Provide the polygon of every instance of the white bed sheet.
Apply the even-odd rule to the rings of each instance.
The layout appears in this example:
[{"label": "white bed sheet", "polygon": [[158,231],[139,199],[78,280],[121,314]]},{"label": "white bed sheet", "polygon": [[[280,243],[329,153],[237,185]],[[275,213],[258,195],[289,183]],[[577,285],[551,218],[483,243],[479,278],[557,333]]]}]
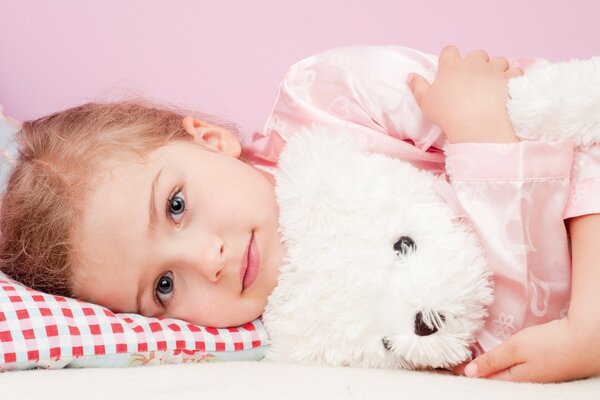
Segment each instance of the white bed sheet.
[{"label": "white bed sheet", "polygon": [[600,399],[600,377],[580,381],[558,384],[522,384],[458,377],[445,373],[307,366],[258,362],[220,362],[120,369],[99,368],[95,369],[37,370],[30,371],[8,372],[0,374],[0,399],[143,399],[147,400],[184,399],[352,399],[482,399],[486,400],[505,399]]}]

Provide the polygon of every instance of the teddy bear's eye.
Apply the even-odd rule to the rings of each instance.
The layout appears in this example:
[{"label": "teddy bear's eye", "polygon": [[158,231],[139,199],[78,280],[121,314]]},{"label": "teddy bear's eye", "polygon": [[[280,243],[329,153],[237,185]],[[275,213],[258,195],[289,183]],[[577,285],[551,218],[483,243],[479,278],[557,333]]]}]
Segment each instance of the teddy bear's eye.
[{"label": "teddy bear's eye", "polygon": [[416,245],[412,238],[411,238],[407,236],[402,236],[394,245],[394,250],[397,255],[403,254],[401,255],[406,255],[409,251],[413,251],[416,250]]}]

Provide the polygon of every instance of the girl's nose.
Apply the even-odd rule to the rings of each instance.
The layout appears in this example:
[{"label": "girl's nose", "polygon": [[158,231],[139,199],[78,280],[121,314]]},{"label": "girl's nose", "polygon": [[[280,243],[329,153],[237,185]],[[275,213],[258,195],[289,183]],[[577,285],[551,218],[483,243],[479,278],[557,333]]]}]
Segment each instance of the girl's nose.
[{"label": "girl's nose", "polygon": [[184,268],[193,274],[204,280],[212,282],[216,282],[220,280],[226,270],[227,262],[225,258],[225,242],[217,235],[213,234],[207,230],[189,229],[174,237],[172,240],[166,240],[162,242],[164,246],[157,246],[161,254],[154,252],[149,253],[149,257],[156,257],[165,258],[164,263]]},{"label": "girl's nose", "polygon": [[205,253],[198,255],[195,263],[198,270],[211,282],[217,282],[223,274],[225,267],[225,261],[223,256],[224,248],[223,244],[220,244],[210,249],[199,250]]}]

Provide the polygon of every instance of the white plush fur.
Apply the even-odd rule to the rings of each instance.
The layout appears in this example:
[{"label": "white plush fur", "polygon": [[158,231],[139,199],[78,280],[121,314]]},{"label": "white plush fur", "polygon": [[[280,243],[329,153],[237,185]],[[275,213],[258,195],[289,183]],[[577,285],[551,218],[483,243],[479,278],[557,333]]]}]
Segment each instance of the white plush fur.
[{"label": "white plush fur", "polygon": [[[280,229],[288,250],[277,287],[270,297],[262,318],[273,342],[266,359],[328,365],[397,368],[446,367],[468,360],[474,335],[483,325],[487,307],[492,301],[491,276],[477,238],[467,225],[456,218],[448,205],[433,189],[435,177],[402,161],[376,154],[367,154],[349,136],[313,129],[296,134],[288,143],[280,159],[276,190],[280,208]],[[524,76],[511,80],[507,108],[517,134],[524,139],[547,141],[569,139],[580,147],[599,142],[596,137],[600,131],[600,57],[590,60],[546,65]],[[404,253],[394,250],[394,243],[404,236],[412,237],[417,247]],[[425,336],[415,334],[417,313],[422,314],[425,325],[438,331]]]},{"label": "white plush fur", "polygon": [[[267,357],[273,360],[335,365],[391,368],[446,367],[467,359],[474,332],[481,328],[492,297],[486,260],[476,237],[464,224],[456,220],[452,211],[433,189],[434,176],[405,162],[377,154],[367,154],[346,135],[335,136],[318,130],[300,133],[290,140],[280,159],[276,190],[280,208],[280,229],[287,247],[287,254],[278,283],[262,316],[273,343]],[[415,335],[415,318],[420,311],[429,327],[437,326],[440,330],[429,336]],[[394,251],[394,243],[404,236],[412,237],[417,248],[404,254]]]},{"label": "white plush fur", "polygon": [[509,81],[510,98],[507,103],[507,109],[516,133],[521,139],[551,141],[570,139],[578,146],[584,146],[600,143],[600,56],[586,60],[577,60],[544,65],[522,76]]}]

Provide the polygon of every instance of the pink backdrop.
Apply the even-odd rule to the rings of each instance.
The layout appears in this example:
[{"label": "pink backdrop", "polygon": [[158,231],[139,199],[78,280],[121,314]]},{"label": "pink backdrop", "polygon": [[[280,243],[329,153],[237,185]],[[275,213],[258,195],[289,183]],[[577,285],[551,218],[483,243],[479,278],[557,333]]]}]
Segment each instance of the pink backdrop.
[{"label": "pink backdrop", "polygon": [[464,50],[484,48],[494,55],[518,56],[533,55],[555,60],[600,55],[600,2],[592,0],[519,0],[490,1],[462,0],[444,1],[422,0],[299,0],[294,2],[281,0],[225,0],[199,1],[113,0],[91,1],[67,0],[40,1],[26,0],[0,0],[0,103],[8,114],[20,119],[34,118],[88,100],[108,100],[116,96],[136,94],[209,113],[214,113],[238,122],[245,132],[260,129],[273,100],[277,85],[289,65],[302,58],[331,47],[365,44],[400,44],[435,53],[446,44],[454,43]]}]

